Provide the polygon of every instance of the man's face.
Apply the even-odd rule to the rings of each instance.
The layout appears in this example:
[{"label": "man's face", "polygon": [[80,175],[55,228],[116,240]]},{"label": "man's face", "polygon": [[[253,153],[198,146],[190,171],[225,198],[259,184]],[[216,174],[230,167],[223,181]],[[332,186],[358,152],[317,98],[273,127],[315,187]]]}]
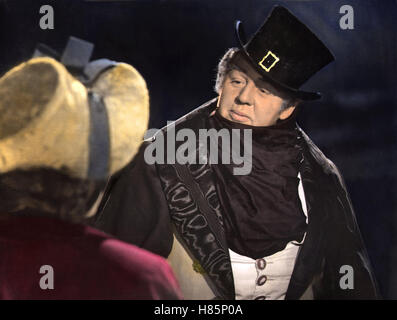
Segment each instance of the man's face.
[{"label": "man's face", "polygon": [[285,101],[282,98],[274,94],[274,88],[264,81],[258,73],[254,72],[233,69],[226,76],[220,94],[218,105],[221,116],[231,121],[253,126],[270,126],[275,124],[278,119],[282,120],[288,117],[294,109],[293,106],[281,112],[280,110]]}]

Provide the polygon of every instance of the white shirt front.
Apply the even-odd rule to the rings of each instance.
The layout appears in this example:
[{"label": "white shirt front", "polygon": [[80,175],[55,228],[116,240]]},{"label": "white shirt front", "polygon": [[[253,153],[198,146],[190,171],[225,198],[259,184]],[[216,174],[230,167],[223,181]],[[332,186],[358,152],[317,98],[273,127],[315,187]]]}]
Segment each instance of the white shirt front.
[{"label": "white shirt front", "polygon": [[[283,300],[285,296],[294,267],[296,258],[299,250],[300,245],[304,242],[306,233],[301,243],[294,241],[289,242],[283,250],[269,256],[256,260],[236,253],[229,249],[229,252],[232,266],[236,296],[236,300],[249,300],[253,299],[262,300]],[[308,223],[307,209],[300,173],[298,175],[299,181],[298,192],[302,206],[303,211],[306,217],[306,223]]]}]

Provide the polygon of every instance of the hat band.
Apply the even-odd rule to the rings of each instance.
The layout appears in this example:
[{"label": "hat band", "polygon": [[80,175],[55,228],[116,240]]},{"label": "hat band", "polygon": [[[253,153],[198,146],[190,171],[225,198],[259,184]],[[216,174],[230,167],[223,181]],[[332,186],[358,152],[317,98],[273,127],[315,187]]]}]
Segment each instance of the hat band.
[{"label": "hat band", "polygon": [[88,178],[96,180],[103,180],[108,176],[109,168],[110,143],[109,130],[109,126],[107,110],[102,97],[95,92],[89,91],[88,94],[89,101],[90,121],[89,153],[89,157]]}]

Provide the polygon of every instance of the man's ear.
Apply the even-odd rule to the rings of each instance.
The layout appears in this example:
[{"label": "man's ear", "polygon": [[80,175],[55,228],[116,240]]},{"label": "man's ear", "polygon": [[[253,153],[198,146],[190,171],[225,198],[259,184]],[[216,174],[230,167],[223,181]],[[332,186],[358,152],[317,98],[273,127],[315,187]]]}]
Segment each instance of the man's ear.
[{"label": "man's ear", "polygon": [[280,120],[284,120],[288,118],[293,112],[297,106],[299,104],[297,103],[294,104],[290,106],[286,109],[281,112],[279,118]]}]

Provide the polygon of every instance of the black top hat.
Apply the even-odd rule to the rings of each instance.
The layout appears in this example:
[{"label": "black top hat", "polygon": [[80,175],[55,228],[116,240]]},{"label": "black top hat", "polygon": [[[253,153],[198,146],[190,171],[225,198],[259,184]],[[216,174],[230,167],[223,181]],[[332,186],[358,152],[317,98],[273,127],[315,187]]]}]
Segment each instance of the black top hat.
[{"label": "black top hat", "polygon": [[297,98],[304,100],[315,100],[321,97],[320,93],[300,91],[299,87],[318,71],[334,60],[334,57],[328,48],[300,21],[286,8],[279,6],[275,6],[263,25],[249,41],[245,44],[241,21],[238,21],[236,25],[237,36],[244,53],[257,71],[266,79],[277,86],[284,89]]}]

